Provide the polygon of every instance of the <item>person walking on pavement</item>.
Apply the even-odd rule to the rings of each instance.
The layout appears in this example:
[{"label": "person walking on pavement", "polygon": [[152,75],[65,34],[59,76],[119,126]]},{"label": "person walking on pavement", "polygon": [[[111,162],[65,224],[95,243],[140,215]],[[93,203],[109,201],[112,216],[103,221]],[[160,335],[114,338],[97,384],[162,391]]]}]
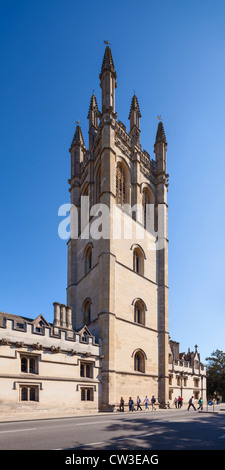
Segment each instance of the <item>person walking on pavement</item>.
[{"label": "person walking on pavement", "polygon": [[129,399],[129,411],[134,411],[134,403],[131,397]]},{"label": "person walking on pavement", "polygon": [[124,412],[124,401],[123,397],[121,397],[120,404],[120,411],[123,412]]},{"label": "person walking on pavement", "polygon": [[148,406],[149,400],[147,396],[146,396],[144,400],[145,408],[146,410],[150,408]]},{"label": "person walking on pavement", "polygon": [[203,400],[201,396],[198,402],[199,405],[198,410],[200,409],[203,410]]},{"label": "person walking on pavement", "polygon": [[176,409],[178,405],[178,401],[176,397],[175,396],[174,403]]},{"label": "person walking on pavement", "polygon": [[156,408],[155,406],[154,406],[156,401],[155,397],[153,395],[151,399],[152,411],[157,409]]},{"label": "person walking on pavement", "polygon": [[137,412],[139,408],[140,410],[141,411],[142,411],[141,404],[141,400],[139,396],[137,396]]},{"label": "person walking on pavement", "polygon": [[189,400],[189,404],[187,409],[189,412],[190,407],[192,406],[196,412],[196,409],[194,405],[193,400],[194,397],[192,396]]},{"label": "person walking on pavement", "polygon": [[178,396],[178,408],[181,408],[182,406],[182,402],[183,398],[180,396]]}]

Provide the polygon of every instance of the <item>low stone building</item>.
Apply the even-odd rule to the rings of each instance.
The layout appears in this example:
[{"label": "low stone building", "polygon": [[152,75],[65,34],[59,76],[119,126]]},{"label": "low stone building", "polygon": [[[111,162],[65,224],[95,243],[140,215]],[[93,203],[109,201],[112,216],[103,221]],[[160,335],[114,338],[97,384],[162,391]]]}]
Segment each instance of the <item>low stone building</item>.
[{"label": "low stone building", "polygon": [[[101,354],[101,340],[98,345],[86,326],[76,332],[71,326],[71,308],[54,302],[54,320],[52,324],[46,321],[42,314],[35,319],[0,312],[0,413],[41,411],[67,414],[80,411],[97,412],[101,407],[101,364],[103,358]],[[169,341],[169,392],[168,401],[173,408],[174,404],[174,398],[183,397],[183,405],[187,405],[189,398],[193,395],[196,402],[201,396],[205,404],[206,398],[206,366],[200,362],[200,355],[195,345],[195,352],[179,353],[179,342]],[[151,392],[146,386],[146,393]],[[126,403],[129,397],[124,396]],[[134,390],[130,390],[131,395]]]},{"label": "low stone building", "polygon": [[53,324],[48,323],[42,315],[33,320],[27,318],[0,312],[0,410],[8,408],[20,409],[26,407],[27,410],[31,408],[37,410],[45,409],[50,410],[76,410],[85,409],[91,411],[98,410],[99,406],[100,390],[100,365],[101,359],[100,348],[86,326],[77,332],[72,329],[71,320],[71,308],[55,303],[54,308],[54,320]]},{"label": "low stone building", "polygon": [[190,348],[187,353],[179,353],[179,343],[174,341],[170,340],[169,359],[169,401],[172,406],[175,399],[179,396],[183,398],[183,404],[187,404],[191,396],[193,396],[196,403],[201,396],[203,399],[203,403],[206,403],[206,367],[200,360],[200,355],[197,349],[197,344],[195,347],[195,351],[190,352]]}]

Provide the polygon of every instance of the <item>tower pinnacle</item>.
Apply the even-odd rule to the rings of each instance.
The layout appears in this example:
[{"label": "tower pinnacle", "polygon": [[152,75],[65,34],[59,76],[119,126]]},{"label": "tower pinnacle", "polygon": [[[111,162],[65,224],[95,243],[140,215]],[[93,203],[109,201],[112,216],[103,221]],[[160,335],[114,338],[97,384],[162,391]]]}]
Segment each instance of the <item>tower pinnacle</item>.
[{"label": "tower pinnacle", "polygon": [[75,145],[79,145],[84,148],[85,148],[85,145],[81,129],[80,125],[78,124],[76,127],[75,132],[71,146],[72,148]]},{"label": "tower pinnacle", "polygon": [[131,117],[132,111],[136,112],[138,117],[140,118],[141,116],[138,100],[136,94],[134,94],[131,102],[131,106],[129,115],[128,119],[132,118]]},{"label": "tower pinnacle", "polygon": [[102,65],[101,72],[99,76],[101,81],[102,97],[102,114],[107,113],[115,113],[115,89],[117,85],[116,82],[117,75],[115,69],[111,51],[110,47],[107,45],[105,49]]},{"label": "tower pinnacle", "polygon": [[159,143],[162,143],[167,144],[166,137],[162,121],[160,121],[158,125],[156,136],[155,145]]},{"label": "tower pinnacle", "polygon": [[97,101],[95,96],[93,92],[91,99],[87,118],[89,119],[89,147],[90,149],[93,145],[95,140],[95,137],[97,134],[98,123],[100,114],[98,108]]},{"label": "tower pinnacle", "polygon": [[131,103],[130,111],[128,119],[130,120],[130,133],[132,140],[132,145],[139,145],[140,143],[140,122],[141,114],[138,101],[136,94],[134,94]]},{"label": "tower pinnacle", "polygon": [[87,118],[97,127],[97,125],[95,121],[95,118],[98,118],[99,114],[98,106],[97,104],[97,100],[93,92],[90,102],[89,109],[89,110]]},{"label": "tower pinnacle", "polygon": [[113,75],[116,80],[117,76],[115,69],[111,50],[109,46],[107,46],[104,54],[102,65],[100,76],[100,81],[101,79],[103,74],[106,70],[110,71]]}]

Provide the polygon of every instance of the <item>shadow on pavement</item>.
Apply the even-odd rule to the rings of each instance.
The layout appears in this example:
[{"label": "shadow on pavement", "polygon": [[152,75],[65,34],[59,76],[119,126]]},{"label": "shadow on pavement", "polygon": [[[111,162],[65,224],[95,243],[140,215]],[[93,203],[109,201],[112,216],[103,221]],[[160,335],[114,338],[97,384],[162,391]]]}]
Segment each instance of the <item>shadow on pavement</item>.
[{"label": "shadow on pavement", "polygon": [[124,416],[124,419],[115,420],[115,423],[106,426],[105,431],[105,437],[100,444],[77,446],[73,448],[91,450],[91,449],[118,450],[215,450],[225,450],[225,416],[203,414],[193,412],[193,420],[191,415],[185,418],[181,421],[179,416],[177,420],[173,417],[170,421],[170,417],[161,419],[141,417],[141,412],[138,412],[138,416],[133,417]]}]

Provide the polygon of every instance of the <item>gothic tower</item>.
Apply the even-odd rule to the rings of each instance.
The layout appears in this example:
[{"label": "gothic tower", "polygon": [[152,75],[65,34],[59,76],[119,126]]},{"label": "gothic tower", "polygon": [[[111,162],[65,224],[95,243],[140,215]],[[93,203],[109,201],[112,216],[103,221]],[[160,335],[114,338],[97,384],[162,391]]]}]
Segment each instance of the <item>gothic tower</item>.
[{"label": "gothic tower", "polygon": [[100,112],[94,93],[91,98],[88,115],[89,125],[89,148],[86,149],[81,129],[77,124],[70,150],[71,156],[71,176],[70,182],[71,204],[75,205],[79,220],[77,236],[71,237],[68,243],[68,270],[67,303],[73,310],[72,322],[75,329],[79,329],[85,325],[102,344],[102,367],[101,371],[102,391],[100,398],[100,409],[109,409],[118,403],[122,395],[126,401],[130,397],[155,395],[162,406],[168,399],[168,266],[167,243],[167,200],[168,178],[166,171],[166,158],[167,144],[163,124],[159,121],[154,147],[155,159],[150,158],[149,153],[142,149],[140,141],[140,122],[141,114],[136,94],[132,98],[129,116],[130,126],[129,133],[121,121],[117,120],[115,101],[115,94],[117,77],[110,47],[106,46],[100,76],[100,82],[102,102]]}]

